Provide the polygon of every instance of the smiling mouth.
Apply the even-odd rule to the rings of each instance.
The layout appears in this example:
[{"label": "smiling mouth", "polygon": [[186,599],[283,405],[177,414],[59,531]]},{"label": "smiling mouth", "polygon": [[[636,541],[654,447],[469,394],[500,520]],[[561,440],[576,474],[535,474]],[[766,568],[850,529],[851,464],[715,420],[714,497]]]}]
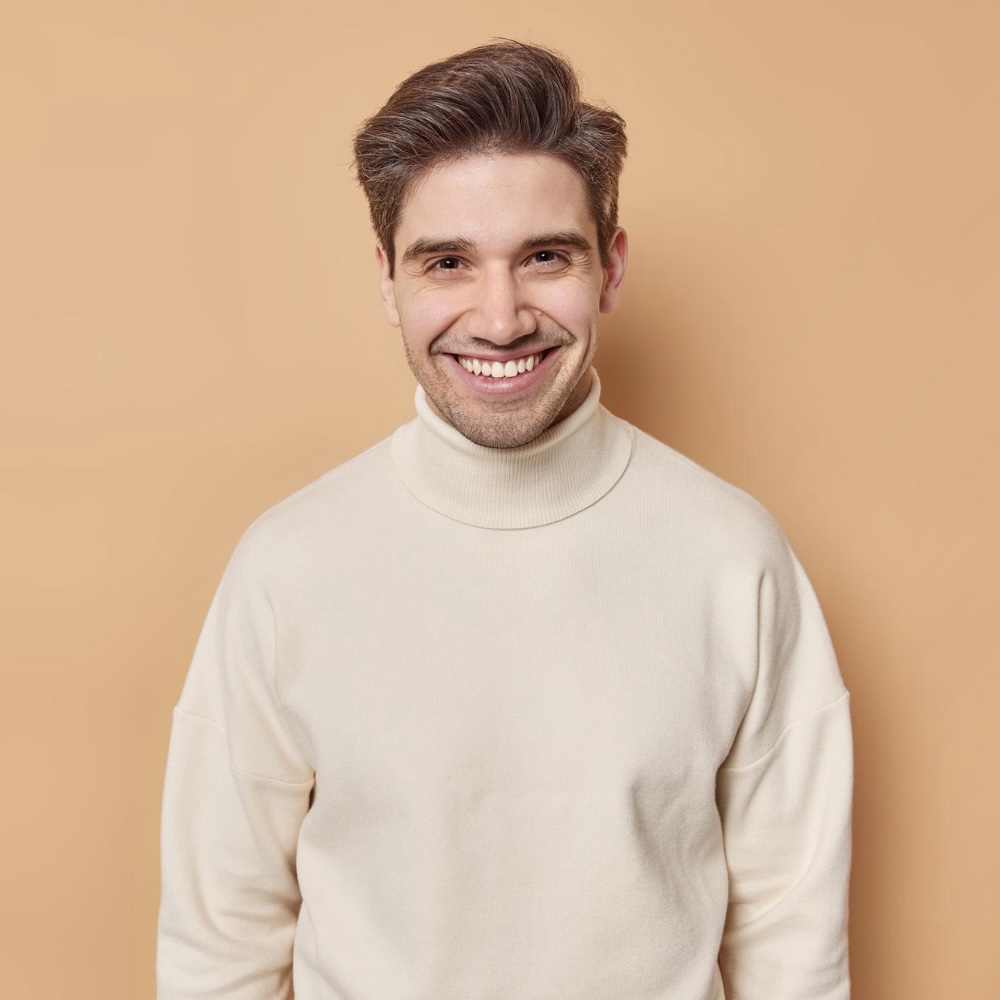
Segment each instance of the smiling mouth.
[{"label": "smiling mouth", "polygon": [[531,372],[543,359],[547,351],[537,353],[504,362],[459,355],[455,356],[459,364],[472,374],[486,378],[499,379],[512,379],[527,372]]}]

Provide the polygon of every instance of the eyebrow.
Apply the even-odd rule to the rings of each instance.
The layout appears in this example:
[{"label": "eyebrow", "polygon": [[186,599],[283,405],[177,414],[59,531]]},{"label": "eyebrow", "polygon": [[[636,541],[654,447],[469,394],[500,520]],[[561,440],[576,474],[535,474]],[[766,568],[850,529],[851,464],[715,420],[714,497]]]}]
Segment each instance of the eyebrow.
[{"label": "eyebrow", "polygon": [[[473,253],[477,246],[470,240],[463,238],[419,238],[408,246],[401,257],[401,264],[405,265],[421,258],[441,254]],[[594,247],[579,230],[569,229],[527,237],[518,247],[518,254],[547,247],[575,250],[582,254],[591,254]]]},{"label": "eyebrow", "polygon": [[468,253],[474,251],[475,245],[472,241],[462,238],[438,239],[422,238],[415,241],[407,247],[401,258],[401,263],[405,265],[423,257],[440,254],[461,253]]},{"label": "eyebrow", "polygon": [[554,247],[575,250],[583,254],[591,254],[594,248],[582,233],[577,230],[569,229],[533,236],[525,240],[520,246],[519,251],[525,252],[546,247]]}]

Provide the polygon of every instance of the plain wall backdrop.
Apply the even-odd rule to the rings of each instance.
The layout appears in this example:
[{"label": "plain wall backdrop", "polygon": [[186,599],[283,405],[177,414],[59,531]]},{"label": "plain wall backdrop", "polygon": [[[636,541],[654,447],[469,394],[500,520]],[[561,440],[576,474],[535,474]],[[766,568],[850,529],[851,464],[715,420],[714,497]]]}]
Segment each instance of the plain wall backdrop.
[{"label": "plain wall backdrop", "polygon": [[758,497],[782,522],[819,593],[853,698],[857,762],[851,945],[856,1000],[988,1000],[998,993],[997,549],[997,11],[987,2],[665,0],[637,3],[341,4],[316,0],[21,0],[0,13],[0,613],[2,808],[0,812],[0,981],[5,995],[30,1000],[131,1000],[153,996],[159,804],[170,719],[210,597],[237,538],[265,507],[386,435],[412,414],[412,383],[396,333],[382,322],[366,207],[349,171],[351,133],[405,75],[428,62],[500,35],[536,41],[566,52],[582,74],[586,96],[608,102],[627,119],[631,145],[620,205],[633,250],[622,310],[607,320],[598,359],[608,407]]}]

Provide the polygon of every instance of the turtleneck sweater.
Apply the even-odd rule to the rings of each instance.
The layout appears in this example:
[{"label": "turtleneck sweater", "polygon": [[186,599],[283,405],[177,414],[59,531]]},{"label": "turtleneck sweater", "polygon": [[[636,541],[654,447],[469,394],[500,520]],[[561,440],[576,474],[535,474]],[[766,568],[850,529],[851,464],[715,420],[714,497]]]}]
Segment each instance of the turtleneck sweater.
[{"label": "turtleneck sweater", "polygon": [[846,937],[852,750],[847,698],[814,593],[780,529],[759,503],[603,409],[595,373],[590,393],[578,410],[524,447],[496,450],[475,445],[435,414],[418,388],[416,418],[386,440],[287,499],[255,522],[236,548],[211,607],[174,717],[163,804],[158,996],[165,1000],[532,1000],[846,1000],[849,996]]}]

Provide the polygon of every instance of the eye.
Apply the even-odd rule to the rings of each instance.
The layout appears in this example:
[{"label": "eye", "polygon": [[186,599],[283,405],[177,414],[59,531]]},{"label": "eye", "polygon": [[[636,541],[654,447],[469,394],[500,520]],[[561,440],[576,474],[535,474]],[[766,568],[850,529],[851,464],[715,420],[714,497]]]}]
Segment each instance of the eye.
[{"label": "eye", "polygon": [[445,257],[434,261],[431,265],[431,269],[440,270],[453,270],[458,269],[461,265],[460,259],[453,257]]},{"label": "eye", "polygon": [[566,263],[566,256],[562,252],[554,250],[541,250],[535,252],[532,256],[531,261],[532,263],[550,266],[558,265]]}]

